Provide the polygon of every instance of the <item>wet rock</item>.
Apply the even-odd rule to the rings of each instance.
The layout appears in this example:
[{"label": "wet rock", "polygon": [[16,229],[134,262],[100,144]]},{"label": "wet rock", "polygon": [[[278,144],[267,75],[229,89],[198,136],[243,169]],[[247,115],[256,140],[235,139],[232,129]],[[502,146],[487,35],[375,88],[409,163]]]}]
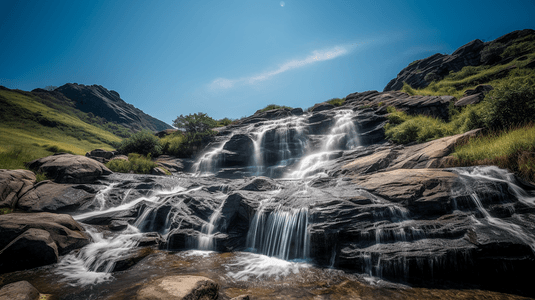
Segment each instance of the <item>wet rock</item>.
[{"label": "wet rock", "polygon": [[155,280],[147,284],[137,292],[137,299],[141,300],[144,299],[161,299],[206,300],[218,299],[219,285],[210,279],[205,277],[197,276],[170,276]]},{"label": "wet rock", "polygon": [[19,198],[23,196],[26,192],[32,188],[36,180],[35,174],[33,172],[26,170],[10,170],[0,169],[0,208],[7,207],[11,208],[15,208],[17,202]]},{"label": "wet rock", "polygon": [[84,189],[84,187],[80,186],[65,184],[59,184],[48,181],[43,181],[38,183],[19,199],[17,206],[19,209],[30,212],[41,212],[45,211],[50,212],[71,212],[93,200],[95,194],[87,192],[88,189]]},{"label": "wet rock", "polygon": [[91,183],[103,175],[107,175],[112,173],[106,166],[94,160],[84,156],[62,153],[38,159],[31,162],[27,165],[30,169],[45,173],[50,178],[59,183]]},{"label": "wet rock", "polygon": [[123,220],[112,220],[108,226],[108,228],[112,231],[121,231],[127,228],[128,226],[128,222]]},{"label": "wet rock", "polygon": [[141,237],[139,241],[139,245],[140,247],[151,246],[159,246],[159,245],[164,243],[165,241],[163,238],[159,233],[155,232],[150,232],[148,233],[144,233],[142,237]]},{"label": "wet rock", "polygon": [[241,190],[256,191],[265,191],[274,190],[280,187],[281,186],[272,179],[267,177],[256,177],[240,189],[243,189]]},{"label": "wet rock", "polygon": [[0,252],[0,268],[1,272],[12,272],[12,271],[28,269],[55,263],[58,261],[58,249],[56,244],[52,238],[49,232],[41,229],[30,228],[12,241],[4,248]]},{"label": "wet rock", "polygon": [[129,251],[129,253],[123,254],[120,258],[116,260],[112,272],[117,272],[126,270],[130,268],[136,264],[144,258],[151,254],[156,250],[150,247],[139,249],[134,249],[133,251]]},{"label": "wet rock", "polygon": [[33,285],[26,281],[20,281],[12,283],[3,286],[0,290],[0,300],[38,300],[40,297],[40,293]]},{"label": "wet rock", "polygon": [[63,255],[71,251],[82,247],[88,244],[89,240],[83,229],[70,215],[60,214],[44,213],[15,213],[4,215],[0,215],[0,248],[4,248],[10,243],[30,228],[40,229],[48,232],[52,240],[56,243],[59,255]]},{"label": "wet rock", "polygon": [[250,137],[244,134],[236,134],[227,142],[225,144],[223,148],[224,152],[223,153],[222,158],[224,162],[224,166],[243,166],[248,165],[252,157],[253,153],[254,146],[253,142]]},{"label": "wet rock", "polygon": [[181,172],[185,170],[188,166],[188,164],[182,159],[181,159],[167,155],[162,155],[158,157],[157,157],[156,161],[157,165],[166,169],[173,173],[177,172]]},{"label": "wet rock", "polygon": [[292,115],[299,116],[303,114],[303,109],[301,108],[295,108],[290,111],[290,112]]}]

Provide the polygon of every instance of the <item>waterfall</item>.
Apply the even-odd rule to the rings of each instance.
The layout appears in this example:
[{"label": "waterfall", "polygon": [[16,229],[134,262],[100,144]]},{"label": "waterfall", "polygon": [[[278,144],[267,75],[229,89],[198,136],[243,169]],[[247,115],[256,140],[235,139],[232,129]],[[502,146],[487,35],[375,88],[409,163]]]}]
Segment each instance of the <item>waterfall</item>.
[{"label": "waterfall", "polygon": [[308,208],[285,210],[280,208],[267,214],[262,208],[256,212],[247,235],[247,247],[253,251],[286,260],[300,258],[308,258],[309,254],[310,239],[307,228],[308,226]]},{"label": "waterfall", "polygon": [[203,224],[201,229],[201,233],[198,237],[198,249],[203,250],[215,250],[215,246],[214,238],[215,230],[217,226],[217,223],[221,217],[221,212],[226,200],[223,200],[219,207],[213,212],[208,223]]},{"label": "waterfall", "polygon": [[339,110],[335,117],[335,121],[328,134],[322,137],[320,149],[311,149],[307,155],[302,158],[294,169],[286,173],[285,177],[292,178],[302,179],[322,172],[327,162],[338,156],[334,152],[338,150],[349,150],[358,147],[360,143],[357,131],[353,119],[355,113],[351,110]]}]

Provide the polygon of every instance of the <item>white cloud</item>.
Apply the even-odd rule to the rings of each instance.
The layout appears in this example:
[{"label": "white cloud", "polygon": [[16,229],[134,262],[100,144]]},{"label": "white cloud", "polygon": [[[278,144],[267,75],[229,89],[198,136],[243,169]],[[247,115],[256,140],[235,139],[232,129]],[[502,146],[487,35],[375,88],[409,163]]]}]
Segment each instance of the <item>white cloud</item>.
[{"label": "white cloud", "polygon": [[233,87],[237,84],[252,84],[269,79],[274,76],[287,71],[298,68],[321,61],[329,60],[348,54],[354,46],[348,45],[346,46],[338,46],[325,50],[314,50],[311,55],[303,59],[298,59],[289,61],[279,66],[276,70],[268,71],[252,76],[237,79],[217,78],[209,85],[213,89],[228,89]]}]

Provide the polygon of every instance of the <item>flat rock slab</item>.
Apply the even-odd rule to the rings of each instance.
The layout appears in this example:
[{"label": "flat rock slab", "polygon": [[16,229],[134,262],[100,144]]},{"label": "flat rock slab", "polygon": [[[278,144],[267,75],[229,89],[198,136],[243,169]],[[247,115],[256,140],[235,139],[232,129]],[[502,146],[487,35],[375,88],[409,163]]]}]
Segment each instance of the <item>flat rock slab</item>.
[{"label": "flat rock slab", "polygon": [[217,299],[219,287],[215,282],[208,278],[200,276],[169,276],[157,280],[150,283],[138,291],[136,299],[140,300],[149,299],[153,300],[156,299],[199,300],[206,300]]},{"label": "flat rock slab", "polygon": [[99,177],[103,175],[107,175],[113,173],[104,164],[85,156],[62,153],[34,160],[27,165],[30,169],[45,173],[50,178],[59,183],[91,183]]},{"label": "flat rock slab", "polygon": [[0,300],[35,300],[39,299],[40,295],[39,291],[30,283],[26,281],[19,281],[17,282],[11,283],[4,286],[0,289]]}]

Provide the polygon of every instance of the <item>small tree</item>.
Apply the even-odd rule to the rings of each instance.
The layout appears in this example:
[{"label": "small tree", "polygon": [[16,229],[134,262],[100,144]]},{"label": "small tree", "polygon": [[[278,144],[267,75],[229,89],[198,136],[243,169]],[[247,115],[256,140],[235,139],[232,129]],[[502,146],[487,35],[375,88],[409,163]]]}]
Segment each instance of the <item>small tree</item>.
[{"label": "small tree", "polygon": [[186,116],[181,115],[176,118],[173,122],[173,124],[176,128],[185,130],[187,134],[194,135],[200,133],[204,133],[210,131],[210,129],[217,126],[217,122],[206,114],[199,112],[200,113],[190,114]]}]

